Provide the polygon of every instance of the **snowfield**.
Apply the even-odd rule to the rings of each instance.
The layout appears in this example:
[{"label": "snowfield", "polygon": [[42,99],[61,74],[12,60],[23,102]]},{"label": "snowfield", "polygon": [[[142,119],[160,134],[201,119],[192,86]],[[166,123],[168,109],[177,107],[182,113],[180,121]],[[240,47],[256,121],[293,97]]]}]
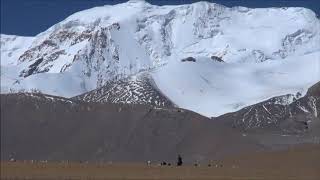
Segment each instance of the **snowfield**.
[{"label": "snowfield", "polygon": [[[179,107],[188,109],[209,117],[221,115],[278,95],[303,93],[313,84],[320,80],[320,21],[311,10],[303,8],[262,8],[252,9],[244,7],[226,7],[215,3],[201,2],[186,5],[168,6],[155,6],[143,1],[132,0],[118,5],[97,7],[76,13],[34,37],[23,37],[8,35],[1,35],[1,93],[8,93],[23,90],[29,91],[33,89],[38,89],[44,93],[66,97],[72,97],[101,87],[110,81],[115,82],[142,73],[149,73],[153,79],[155,87],[172,102]],[[189,57],[193,57],[194,61],[181,61]]]},{"label": "snowfield", "polygon": [[171,61],[168,65],[153,72],[153,77],[159,89],[172,101],[181,108],[189,109],[209,117],[222,115],[228,112],[232,112],[240,109],[246,106],[266,100],[272,97],[287,94],[296,94],[297,92],[306,93],[306,88],[311,86],[320,79],[320,53],[307,54],[309,55],[293,57],[283,60],[266,61],[261,63],[219,63],[207,58],[199,58],[194,62]]}]

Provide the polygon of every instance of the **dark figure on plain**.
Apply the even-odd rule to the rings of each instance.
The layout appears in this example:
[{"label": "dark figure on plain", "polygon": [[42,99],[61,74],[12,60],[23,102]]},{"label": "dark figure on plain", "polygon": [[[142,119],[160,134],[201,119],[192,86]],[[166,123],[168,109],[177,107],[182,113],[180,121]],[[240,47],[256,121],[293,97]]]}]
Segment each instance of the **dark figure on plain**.
[{"label": "dark figure on plain", "polygon": [[182,166],[183,163],[182,158],[180,155],[178,155],[177,166]]}]

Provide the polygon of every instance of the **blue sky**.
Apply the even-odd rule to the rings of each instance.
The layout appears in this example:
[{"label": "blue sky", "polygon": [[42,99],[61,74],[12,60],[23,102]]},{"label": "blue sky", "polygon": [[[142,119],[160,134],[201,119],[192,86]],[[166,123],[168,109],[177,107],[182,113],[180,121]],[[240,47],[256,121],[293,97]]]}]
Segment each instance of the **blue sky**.
[{"label": "blue sky", "polygon": [[[44,31],[51,26],[61,21],[70,15],[78,11],[107,4],[115,4],[127,1],[125,0],[1,0],[1,33],[29,36],[33,36]],[[233,6],[260,7],[304,7],[314,10],[319,16],[320,12],[320,0],[213,0],[208,0],[209,2],[213,2],[225,5],[230,7]],[[146,0],[152,4],[156,4],[160,5],[167,4],[184,4],[198,1],[194,0]]]}]

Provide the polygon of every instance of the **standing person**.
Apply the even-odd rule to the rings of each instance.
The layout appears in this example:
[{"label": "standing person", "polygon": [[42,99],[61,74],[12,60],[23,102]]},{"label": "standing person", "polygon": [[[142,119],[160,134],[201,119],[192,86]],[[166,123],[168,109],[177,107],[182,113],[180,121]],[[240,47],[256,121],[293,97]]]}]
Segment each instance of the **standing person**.
[{"label": "standing person", "polygon": [[182,158],[180,155],[178,155],[177,166],[182,166],[183,163]]}]

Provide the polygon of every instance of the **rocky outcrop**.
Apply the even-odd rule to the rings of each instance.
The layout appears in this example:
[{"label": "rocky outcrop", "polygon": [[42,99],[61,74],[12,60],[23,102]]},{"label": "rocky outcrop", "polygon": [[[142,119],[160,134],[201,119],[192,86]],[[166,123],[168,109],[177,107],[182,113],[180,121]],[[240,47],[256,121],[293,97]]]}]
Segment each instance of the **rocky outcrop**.
[{"label": "rocky outcrop", "polygon": [[[244,108],[238,111],[233,113],[229,113],[218,117],[216,119],[228,121],[232,126],[246,130],[259,129],[263,128],[279,130],[283,132],[292,133],[302,133],[310,131],[314,126],[318,126],[320,122],[319,116],[320,108],[320,81],[309,89],[305,96],[298,99],[296,99],[294,95],[288,95],[276,97],[260,103],[250,106]],[[292,102],[288,101],[290,98]]]},{"label": "rocky outcrop", "polygon": [[158,88],[157,88],[150,75],[145,73],[141,73],[122,80],[114,81],[108,83],[102,87],[81,95],[74,97],[73,99],[86,101],[87,102],[106,102],[113,103],[134,104],[143,104],[152,106],[165,107],[174,107],[174,105],[168,98],[164,96]]}]

